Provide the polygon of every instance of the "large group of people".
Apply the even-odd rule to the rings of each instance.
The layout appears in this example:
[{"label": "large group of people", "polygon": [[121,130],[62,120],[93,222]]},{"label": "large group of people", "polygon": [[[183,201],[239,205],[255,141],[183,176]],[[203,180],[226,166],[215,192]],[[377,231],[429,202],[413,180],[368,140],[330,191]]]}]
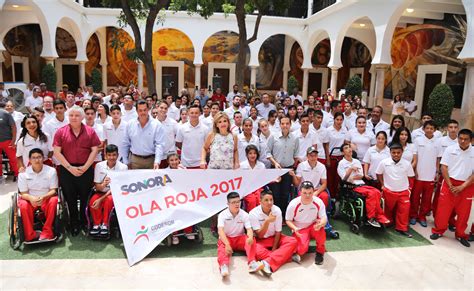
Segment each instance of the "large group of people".
[{"label": "large group of people", "polygon": [[[418,224],[427,228],[427,217],[432,213],[434,217],[431,239],[438,239],[449,227],[461,244],[468,247],[473,239],[474,224],[470,234],[466,233],[474,189],[474,153],[471,129],[460,129],[457,120],[450,120],[444,137],[429,113],[422,113],[421,126],[413,130],[406,124],[417,108],[408,97],[404,102],[398,96],[394,101],[393,115],[390,124],[383,119],[383,107],[375,106],[370,112],[358,96],[333,96],[330,90],[321,96],[315,91],[304,102],[297,88],[290,95],[282,89],[275,96],[240,93],[237,85],[226,97],[219,88],[210,96],[203,88],[192,98],[188,90],[182,90],[179,96],[147,94],[134,87],[111,89],[108,94],[95,92],[91,86],[76,93],[69,91],[67,85],[56,95],[44,86],[31,84],[26,95],[26,115],[15,111],[14,103],[7,98],[0,99],[0,148],[7,156],[21,195],[20,208],[29,215],[22,215],[26,240],[52,239],[51,227],[58,185],[69,207],[70,221],[69,232],[76,237],[86,225],[85,209],[88,202],[92,217],[92,225],[85,230],[91,235],[106,235],[109,230],[109,214],[113,206],[108,172],[132,169],[264,169],[268,168],[289,169],[287,173],[265,187],[252,193],[228,193],[228,207],[214,219],[211,228],[218,236],[218,259],[221,275],[229,275],[229,258],[234,250],[244,250],[247,254],[250,272],[263,271],[267,276],[289,261],[299,262],[308,249],[310,238],[316,241],[315,264],[323,264],[326,235],[324,228],[331,196],[337,200],[340,183],[349,183],[357,193],[365,197],[367,222],[374,227],[393,225],[402,236],[411,237],[408,226]],[[39,207],[45,210],[46,220],[42,234],[34,233],[32,223],[32,211]],[[288,225],[293,236],[282,235],[282,225]],[[385,208],[381,206],[381,198],[385,198]],[[174,237],[173,244],[180,243]]]}]

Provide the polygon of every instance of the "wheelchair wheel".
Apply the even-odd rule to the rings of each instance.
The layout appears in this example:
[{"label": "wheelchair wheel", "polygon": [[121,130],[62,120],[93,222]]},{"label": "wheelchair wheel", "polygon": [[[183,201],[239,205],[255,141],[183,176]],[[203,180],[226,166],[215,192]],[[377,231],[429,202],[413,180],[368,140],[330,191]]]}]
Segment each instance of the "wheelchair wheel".
[{"label": "wheelchair wheel", "polygon": [[11,212],[9,216],[9,225],[8,223],[9,230],[8,228],[10,239],[10,245],[12,249],[16,250],[20,248],[24,240],[24,237],[23,224],[20,216],[18,216],[17,201],[17,194],[15,194],[12,198],[11,208]]},{"label": "wheelchair wheel", "polygon": [[171,247],[172,245],[172,234],[170,235],[166,238],[166,245],[167,247]]},{"label": "wheelchair wheel", "polygon": [[195,240],[197,244],[198,242],[199,244],[203,243],[204,238],[203,235],[202,229],[199,227],[196,228],[197,232],[197,236]]},{"label": "wheelchair wheel", "polygon": [[360,233],[360,228],[358,224],[353,223],[351,226],[351,229],[350,229],[353,233],[358,234]]},{"label": "wheelchair wheel", "polygon": [[334,239],[339,239],[340,237],[339,233],[336,231],[332,231],[329,233],[331,238]]}]

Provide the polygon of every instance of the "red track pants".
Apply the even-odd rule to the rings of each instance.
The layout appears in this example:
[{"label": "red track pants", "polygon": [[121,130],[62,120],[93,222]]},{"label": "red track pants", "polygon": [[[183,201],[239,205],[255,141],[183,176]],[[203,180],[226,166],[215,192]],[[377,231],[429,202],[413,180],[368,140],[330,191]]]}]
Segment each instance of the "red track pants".
[{"label": "red track pants", "polygon": [[[442,185],[438,203],[437,212],[435,218],[435,226],[432,230],[432,233],[443,234],[448,227],[448,222],[453,211],[454,211],[457,216],[456,223],[456,229],[455,234],[456,238],[467,238],[468,236],[465,232],[471,209],[474,190],[474,185],[471,185],[456,195],[451,192],[445,180]],[[458,186],[465,182],[451,179],[452,186]]]},{"label": "red track pants", "polygon": [[298,255],[302,255],[308,252],[309,244],[311,239],[314,239],[316,242],[316,252],[324,254],[325,250],[326,233],[324,227],[321,227],[318,231],[314,230],[314,224],[306,228],[299,230],[300,238],[294,232],[292,237],[295,237],[298,243],[297,250]]},{"label": "red track pants", "polygon": [[244,197],[243,199],[245,203],[246,212],[249,212],[260,204],[260,195],[263,189],[261,188],[260,188],[249,194]]},{"label": "red track pants", "polygon": [[383,222],[387,220],[386,216],[384,214],[383,210],[381,206],[381,192],[374,187],[365,185],[354,188],[354,191],[361,195],[365,197],[366,213],[368,219],[374,218],[378,221]]},{"label": "red track pants", "polygon": [[339,161],[342,160],[343,156],[330,156],[331,158],[331,165],[327,170],[327,177],[328,187],[329,191],[334,198],[338,198],[338,189],[340,181],[340,178],[337,172],[337,169]]},{"label": "red track pants", "polygon": [[[248,262],[249,263],[256,260],[256,242],[255,237],[251,246],[247,244],[247,236],[245,235],[235,237],[227,237],[232,249],[235,251],[245,251],[247,256]],[[223,242],[219,238],[217,245],[218,251],[217,249],[218,261],[219,266],[225,265],[229,265],[231,255],[227,255],[225,250],[225,246]]]},{"label": "red track pants", "polygon": [[431,210],[431,204],[434,188],[434,181],[425,181],[415,180],[413,190],[411,194],[410,201],[411,204],[410,209],[410,219],[416,219],[420,221],[426,221],[426,217]]},{"label": "red track pants", "polygon": [[273,272],[277,270],[284,264],[290,260],[293,253],[295,253],[298,243],[294,237],[286,236],[281,234],[279,243],[278,248],[274,251],[268,250],[273,247],[274,240],[275,236],[262,239],[257,239],[256,252],[256,256],[257,260],[266,260],[270,265],[271,269]]},{"label": "red track pants", "polygon": [[34,212],[37,208],[41,208],[44,213],[46,219],[43,227],[41,236],[50,239],[54,237],[53,225],[56,213],[56,209],[58,201],[58,196],[53,196],[43,201],[42,205],[39,207],[33,207],[30,202],[21,198],[18,201],[22,219],[24,230],[24,235],[25,241],[31,241],[36,237],[36,233],[33,227],[34,223]]},{"label": "red track pants", "polygon": [[11,170],[12,171],[14,172],[14,176],[17,177],[18,175],[18,169],[16,157],[16,149],[10,146],[11,140],[5,140],[7,141],[0,142],[0,165],[2,165],[2,151],[4,151],[8,157]]},{"label": "red track pants", "polygon": [[112,197],[112,195],[108,195],[102,202],[98,209],[96,209],[92,208],[93,203],[98,199],[104,195],[103,193],[96,193],[92,195],[92,196],[89,203],[89,209],[92,217],[93,225],[99,225],[103,223],[104,225],[109,226],[109,217],[114,205]]},{"label": "red track pants", "polygon": [[400,192],[393,192],[385,188],[383,193],[385,200],[385,214],[387,218],[391,221],[395,221],[395,229],[402,231],[408,231],[408,227],[410,206],[410,192],[407,190]]},{"label": "red track pants", "polygon": [[[435,190],[435,191],[432,203],[432,209],[433,217],[435,217],[437,209],[439,197],[441,190],[442,184],[444,180],[443,176],[440,173],[436,189]],[[449,224],[450,226],[454,226],[456,222],[455,220],[456,216],[454,209],[449,220]]]}]

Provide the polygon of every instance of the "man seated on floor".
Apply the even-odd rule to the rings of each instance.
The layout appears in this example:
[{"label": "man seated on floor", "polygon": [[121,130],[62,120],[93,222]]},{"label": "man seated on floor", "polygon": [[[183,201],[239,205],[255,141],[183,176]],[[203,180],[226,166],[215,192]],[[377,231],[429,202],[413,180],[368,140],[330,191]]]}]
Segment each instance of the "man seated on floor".
[{"label": "man seated on floor", "polygon": [[[58,200],[57,194],[58,182],[58,178],[55,169],[42,163],[44,158],[42,149],[34,148],[29,153],[29,160],[31,165],[26,168],[25,172],[19,174],[18,183],[18,188],[20,195],[19,204],[24,230],[24,235],[25,241],[32,241],[37,239],[42,240],[51,240],[55,238],[53,228],[53,224],[55,219]],[[33,227],[34,223],[34,211],[39,208],[43,211],[46,219],[40,234],[36,232]]]},{"label": "man seated on floor", "polygon": [[381,224],[387,224],[391,222],[384,214],[384,212],[381,206],[381,192],[374,187],[365,185],[364,181],[362,179],[364,176],[362,166],[359,160],[352,158],[353,151],[350,145],[347,143],[341,146],[341,151],[343,152],[344,158],[339,163],[337,171],[343,182],[344,181],[356,185],[356,187],[352,190],[365,197],[365,204],[366,208],[367,222],[374,227],[381,227]]},{"label": "man seated on floor", "polygon": [[109,217],[114,205],[111,193],[110,184],[110,179],[108,176],[108,171],[124,171],[128,170],[128,166],[118,161],[118,146],[110,144],[105,147],[105,154],[106,160],[96,164],[94,171],[94,176],[95,192],[90,199],[89,203],[89,207],[92,218],[93,226],[88,233],[92,236],[107,236],[109,233]]},{"label": "man seated on floor", "polygon": [[319,198],[314,196],[314,185],[309,181],[305,181],[300,186],[301,196],[294,198],[289,204],[285,216],[287,226],[293,231],[293,236],[298,241],[297,254],[301,256],[308,251],[310,240],[313,239],[316,241],[316,249],[315,264],[319,265],[323,264],[324,259],[326,235],[325,228],[327,220],[326,210],[323,201]]},{"label": "man seated on floor", "polygon": [[251,210],[249,214],[252,228],[256,234],[256,257],[264,264],[263,273],[269,276],[292,258],[296,262],[300,262],[300,256],[296,252],[297,242],[295,238],[281,234],[282,228],[282,213],[279,207],[274,205],[272,192],[269,190],[263,190],[260,195],[260,205]]},{"label": "man seated on floor", "polygon": [[250,222],[249,215],[244,210],[240,209],[241,204],[240,195],[235,192],[230,192],[227,196],[227,200],[228,208],[224,209],[218,216],[218,225],[217,223],[219,237],[217,245],[218,249],[218,263],[220,267],[220,272],[223,278],[229,275],[229,267],[230,258],[234,250],[246,252],[249,269],[249,273],[254,273],[263,269],[264,267],[263,263],[256,261],[256,244],[252,229]]},{"label": "man seated on floor", "polygon": [[293,184],[298,187],[302,182],[307,181],[311,181],[316,188],[313,195],[321,199],[324,203],[326,208],[328,208],[329,202],[329,195],[327,191],[327,171],[325,165],[318,161],[318,149],[314,146],[310,146],[307,150],[307,160],[299,164],[296,170],[296,174],[292,169],[289,173],[293,180]]}]

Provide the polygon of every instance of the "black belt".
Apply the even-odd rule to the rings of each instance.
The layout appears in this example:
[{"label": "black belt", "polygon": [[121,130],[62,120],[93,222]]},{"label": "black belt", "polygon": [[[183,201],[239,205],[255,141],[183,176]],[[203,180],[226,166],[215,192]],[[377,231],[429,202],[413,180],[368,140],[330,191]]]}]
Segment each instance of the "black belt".
[{"label": "black belt", "polygon": [[155,155],[155,154],[145,156],[139,155],[132,153],[132,155],[143,159],[148,159],[156,156]]}]

